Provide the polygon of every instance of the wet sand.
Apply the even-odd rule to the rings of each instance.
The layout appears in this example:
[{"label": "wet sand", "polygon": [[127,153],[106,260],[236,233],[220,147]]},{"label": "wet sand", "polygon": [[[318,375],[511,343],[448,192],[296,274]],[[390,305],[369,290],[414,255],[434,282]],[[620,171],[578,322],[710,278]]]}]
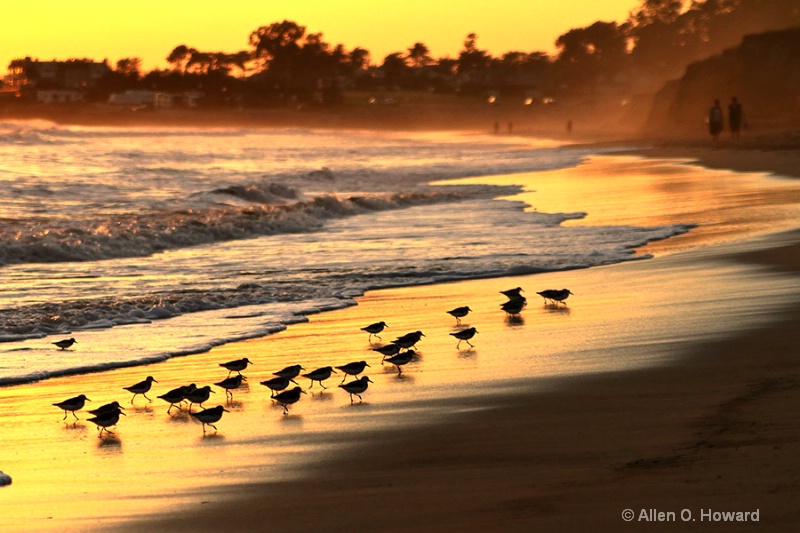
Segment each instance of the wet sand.
[{"label": "wet sand", "polygon": [[[760,531],[788,530],[800,521],[796,505],[800,484],[800,454],[795,409],[800,395],[799,332],[796,327],[800,235],[793,231],[765,237],[760,231],[738,244],[724,231],[666,240],[654,258],[592,269],[370,292],[349,309],[309,316],[310,321],[275,335],[153,365],[0,389],[0,469],[13,477],[13,485],[0,490],[3,529],[11,531],[208,531],[231,530],[339,531],[344,527],[383,531],[510,530],[514,531],[727,530],[727,525],[708,521],[719,511],[758,512]],[[304,396],[285,417],[259,382],[279,368],[297,362],[308,368],[367,359],[374,384],[354,406],[333,376],[325,393]],[[236,391],[216,434],[203,437],[202,426],[184,412],[170,415],[157,395],[185,383],[210,384],[226,377],[218,363],[246,356],[253,361],[246,388]],[[378,319],[390,324],[383,340],[416,329],[424,331],[419,360],[406,366],[402,378],[374,352],[359,328]],[[82,392],[91,398],[93,407],[115,399],[128,406],[114,438],[101,439],[83,411],[75,424],[50,404]],[[455,320],[444,312],[461,304],[475,309],[463,322],[478,327],[474,349],[456,349]],[[501,289],[524,286],[530,302],[519,320],[507,318],[499,309]],[[569,286],[575,293],[566,309],[545,305],[535,291]],[[156,378],[150,403],[120,391],[150,374]],[[669,522],[643,525],[641,509],[663,511]],[[661,214],[639,211],[639,216],[662,224]],[[634,510],[633,526],[622,519],[624,509]],[[218,387],[209,405],[226,402]]]}]

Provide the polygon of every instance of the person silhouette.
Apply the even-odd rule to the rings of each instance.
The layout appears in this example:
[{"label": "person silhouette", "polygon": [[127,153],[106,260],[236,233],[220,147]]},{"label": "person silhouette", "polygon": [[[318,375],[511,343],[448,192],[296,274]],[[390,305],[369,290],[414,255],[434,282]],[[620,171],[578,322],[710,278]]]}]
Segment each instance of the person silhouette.
[{"label": "person silhouette", "polygon": [[740,133],[743,121],[743,109],[741,104],[736,97],[732,97],[728,109],[728,121],[732,139],[737,140],[740,138]]},{"label": "person silhouette", "polygon": [[719,145],[719,138],[720,134],[723,129],[723,113],[719,99],[715,99],[713,105],[709,110],[707,120],[709,128],[709,132],[714,140],[715,144]]}]

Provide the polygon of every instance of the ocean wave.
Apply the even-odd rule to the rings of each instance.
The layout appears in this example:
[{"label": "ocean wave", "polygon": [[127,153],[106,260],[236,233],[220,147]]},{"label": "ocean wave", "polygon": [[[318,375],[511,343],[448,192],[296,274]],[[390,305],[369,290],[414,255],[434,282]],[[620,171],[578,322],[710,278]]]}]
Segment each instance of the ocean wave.
[{"label": "ocean wave", "polygon": [[243,206],[177,210],[137,215],[118,215],[99,220],[52,220],[48,218],[17,220],[6,219],[0,231],[0,265],[28,263],[47,263],[147,256],[166,250],[267,235],[308,232],[320,230],[327,220],[370,212],[457,201],[473,196],[475,192],[449,190],[441,192],[413,192],[384,195],[357,195],[346,197],[323,195],[304,201],[287,203],[296,193],[290,188],[279,185],[262,187],[229,187],[211,191],[216,195],[227,195],[251,202],[266,202]]}]

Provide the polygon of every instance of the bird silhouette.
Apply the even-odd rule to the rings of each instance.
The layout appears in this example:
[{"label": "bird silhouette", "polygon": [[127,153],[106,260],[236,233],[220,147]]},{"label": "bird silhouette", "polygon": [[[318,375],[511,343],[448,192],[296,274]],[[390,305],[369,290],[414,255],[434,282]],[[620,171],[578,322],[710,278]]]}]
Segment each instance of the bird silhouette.
[{"label": "bird silhouette", "polygon": [[292,389],[284,391],[276,395],[273,399],[276,401],[283,407],[285,416],[289,414],[288,406],[294,404],[300,399],[300,395],[306,393],[299,386]]},{"label": "bird silhouette", "polygon": [[98,438],[102,437],[104,431],[108,434],[115,434],[107,428],[113,426],[114,426],[118,423],[120,415],[126,416],[121,410],[121,406],[117,408],[100,414],[98,414],[94,417],[88,418],[87,420],[95,424],[99,429]]},{"label": "bird silhouette", "polygon": [[148,401],[152,401],[146,394],[151,388],[153,382],[157,382],[152,376],[148,376],[145,380],[128,387],[122,387],[126,390],[134,394],[131,400],[131,404],[137,395],[140,394],[144,396]]},{"label": "bird silhouette", "polygon": [[65,350],[75,344],[78,342],[73,338],[68,338],[70,339],[65,339],[57,341],[52,343],[62,350]]},{"label": "bird silhouette", "polygon": [[215,407],[210,408],[194,413],[190,413],[192,417],[203,423],[203,434],[205,435],[206,431],[205,426],[208,425],[214,428],[216,433],[217,427],[213,424],[220,420],[223,412],[231,412],[220,405]]},{"label": "bird silhouette", "polygon": [[238,389],[245,378],[240,374],[235,375],[237,376],[230,377],[214,384],[226,390],[226,396],[231,402],[233,399],[233,390]]},{"label": "bird silhouette", "polygon": [[341,366],[337,366],[336,368],[344,373],[342,384],[345,380],[348,374],[356,377],[362,373],[366,367],[371,366],[365,361],[360,361],[356,362],[352,362]]},{"label": "bird silhouette", "polygon": [[75,416],[75,411],[82,409],[84,406],[86,401],[91,401],[84,394],[68,399],[58,403],[52,404],[64,410],[65,414],[63,419],[64,421],[67,417],[68,412],[72,412],[72,413],[76,420],[78,420],[77,414]]},{"label": "bird silhouette", "polygon": [[289,378],[278,376],[265,381],[259,382],[263,385],[267,387],[271,390],[271,397],[275,398],[274,397],[276,392],[279,392],[285,390],[290,382]]},{"label": "bird silhouette", "polygon": [[416,356],[416,352],[410,349],[404,352],[394,355],[384,360],[394,365],[395,365],[398,371],[398,375],[402,375],[402,366],[407,364]]},{"label": "bird silhouette", "polygon": [[369,383],[373,383],[368,376],[364,376],[360,378],[345,384],[340,384],[339,387],[343,389],[349,393],[350,397],[351,404],[354,403],[353,399],[353,395],[357,395],[362,403],[363,399],[360,395],[367,390]]},{"label": "bird silhouette", "polygon": [[379,339],[382,339],[378,334],[382,332],[384,328],[388,327],[384,321],[380,321],[369,325],[360,329],[369,333],[369,340],[370,342],[373,336]]},{"label": "bird silhouette", "polygon": [[310,372],[302,375],[311,380],[311,384],[309,387],[309,391],[313,386],[314,381],[319,382],[323,389],[327,389],[322,382],[330,377],[332,373],[337,373],[331,366],[325,366],[327,367],[322,367]]},{"label": "bird silhouette", "polygon": [[468,313],[472,311],[468,306],[461,306],[446,312],[456,318],[457,322],[457,326],[461,324],[461,318],[464,318]]},{"label": "bird silhouette", "polygon": [[473,338],[476,333],[479,333],[475,327],[471,327],[466,329],[456,332],[450,334],[458,339],[457,350],[460,346],[461,342],[466,342],[471,347],[475,347],[469,341],[469,339]]},{"label": "bird silhouette", "polygon": [[228,378],[230,374],[235,371],[241,375],[241,371],[247,368],[248,364],[254,364],[247,358],[240,359],[231,361],[225,363],[221,363],[220,366],[225,368],[229,370]]},{"label": "bird silhouette", "polygon": [[570,295],[575,295],[568,289],[564,288],[559,290],[552,289],[541,291],[537,293],[544,298],[546,304],[548,299],[556,306],[563,302],[565,306],[567,305],[565,301]]}]

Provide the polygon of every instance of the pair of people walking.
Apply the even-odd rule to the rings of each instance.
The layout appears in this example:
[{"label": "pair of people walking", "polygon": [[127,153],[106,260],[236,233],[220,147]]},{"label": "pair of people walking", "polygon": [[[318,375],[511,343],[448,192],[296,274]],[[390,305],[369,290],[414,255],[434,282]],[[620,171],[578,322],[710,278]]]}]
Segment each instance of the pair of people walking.
[{"label": "pair of people walking", "polygon": [[[709,132],[714,140],[715,144],[719,144],[719,137],[724,128],[724,124],[723,111],[719,99],[715,99],[714,104],[709,110],[707,120],[709,128]],[[743,109],[741,104],[736,97],[732,97],[728,109],[728,123],[732,138],[735,140],[739,139],[741,130],[743,123]]]}]

